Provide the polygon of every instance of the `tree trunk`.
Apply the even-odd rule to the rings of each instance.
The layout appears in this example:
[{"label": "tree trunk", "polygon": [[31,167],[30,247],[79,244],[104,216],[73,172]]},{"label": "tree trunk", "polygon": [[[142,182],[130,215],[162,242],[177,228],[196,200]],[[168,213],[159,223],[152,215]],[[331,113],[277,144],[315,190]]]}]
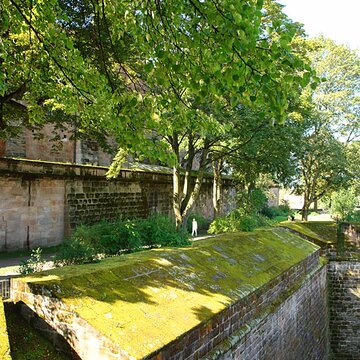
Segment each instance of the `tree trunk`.
[{"label": "tree trunk", "polygon": [[[208,151],[207,142],[205,141],[204,147],[202,150],[199,168],[193,189],[190,191],[191,171],[190,166],[187,166],[185,174],[183,177],[183,189],[181,192],[181,178],[179,160],[173,168],[173,207],[176,223],[176,229],[186,228],[186,220],[199,195],[205,170]],[[178,150],[178,147],[173,145],[173,150]],[[193,159],[190,155],[189,162]],[[176,144],[175,140],[173,144]]]},{"label": "tree trunk", "polygon": [[180,183],[180,169],[178,165],[177,165],[173,167],[173,209],[175,217],[176,225],[177,230],[180,230],[182,223],[183,220],[181,212],[181,204]]},{"label": "tree trunk", "polygon": [[0,139],[0,157],[4,157],[6,152],[6,141],[4,139]]},{"label": "tree trunk", "polygon": [[212,201],[213,199],[214,215],[214,219],[215,219],[220,216],[221,212],[221,195],[222,185],[221,176],[222,160],[212,161],[213,172],[214,176],[213,185],[213,196]]},{"label": "tree trunk", "polygon": [[318,210],[318,201],[316,197],[314,200],[314,211],[317,212]]},{"label": "tree trunk", "polygon": [[311,205],[311,201],[308,197],[306,192],[305,191],[304,198],[304,202],[301,212],[302,210],[302,221],[308,221],[308,217],[310,205]]}]

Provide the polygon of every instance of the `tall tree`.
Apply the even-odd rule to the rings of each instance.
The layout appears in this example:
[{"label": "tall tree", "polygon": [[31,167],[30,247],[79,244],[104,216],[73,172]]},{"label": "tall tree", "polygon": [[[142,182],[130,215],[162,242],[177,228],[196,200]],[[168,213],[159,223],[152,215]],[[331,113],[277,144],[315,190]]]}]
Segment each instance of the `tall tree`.
[{"label": "tall tree", "polygon": [[[97,0],[68,0],[30,1],[4,0],[1,4],[2,17],[6,20],[2,23],[1,63],[2,73],[0,91],[2,110],[16,94],[19,100],[25,100],[30,122],[34,123],[47,121],[41,115],[44,109],[48,112],[60,111],[69,116],[76,116],[80,129],[92,128],[115,136],[123,151],[140,154],[172,165],[174,177],[174,210],[179,227],[199,193],[205,164],[211,147],[224,135],[231,124],[222,122],[239,105],[263,107],[265,115],[275,122],[284,120],[289,99],[310,81],[311,69],[292,49],[290,43],[298,28],[281,11],[281,7],[273,1],[253,0],[244,1],[226,0],[222,1],[176,0],[162,1],[122,0],[107,1]],[[200,158],[200,168],[193,188],[189,182],[195,152]],[[2,111],[0,124],[4,134],[12,125]],[[181,185],[181,150],[186,149],[184,181]]]},{"label": "tall tree", "polygon": [[348,180],[349,176],[346,167],[346,149],[354,140],[358,139],[360,132],[359,112],[360,108],[360,59],[357,53],[345,46],[336,44],[331,40],[321,37],[307,40],[305,47],[308,51],[307,54],[318,76],[322,78],[321,84],[314,90],[309,87],[303,93],[301,99],[301,108],[300,113],[303,119],[304,128],[302,144],[295,153],[298,161],[298,170],[297,191],[304,195],[304,203],[302,211],[302,219],[307,220],[310,206]]}]

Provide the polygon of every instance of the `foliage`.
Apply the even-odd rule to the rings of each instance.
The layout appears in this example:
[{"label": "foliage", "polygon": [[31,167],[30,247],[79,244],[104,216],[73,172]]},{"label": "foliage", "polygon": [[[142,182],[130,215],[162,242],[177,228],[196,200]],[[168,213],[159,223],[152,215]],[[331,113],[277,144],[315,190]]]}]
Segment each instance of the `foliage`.
[{"label": "foliage", "polygon": [[97,261],[97,254],[93,246],[85,241],[81,238],[74,237],[74,238],[64,240],[60,251],[56,257],[55,264],[58,266],[65,265],[89,263]]},{"label": "foliage", "polygon": [[36,248],[31,251],[30,258],[27,260],[22,260],[19,267],[19,273],[23,275],[37,272],[42,271],[44,263],[44,261],[42,258],[42,249],[40,248]]},{"label": "foliage", "polygon": [[286,220],[291,211],[287,203],[278,207],[269,207],[267,204],[267,199],[263,190],[258,188],[253,190],[249,195],[246,191],[238,192],[239,199],[238,197],[240,207],[230,213],[225,217],[217,217],[210,225],[208,232],[214,234],[239,231],[253,231],[255,228],[264,227],[277,224],[279,222]]},{"label": "foliage", "polygon": [[209,228],[208,233],[213,234],[233,232],[240,231],[252,231],[259,227],[265,227],[270,225],[271,223],[267,217],[260,214],[247,214],[240,210],[235,210],[229,214],[225,217],[218,217],[210,224]]},{"label": "foliage", "polygon": [[330,213],[341,221],[343,221],[351,217],[359,201],[356,193],[354,189],[341,189],[337,192],[333,193],[331,200]]},{"label": "foliage", "polygon": [[248,190],[237,191],[237,201],[242,212],[246,214],[258,213],[261,209],[265,207],[267,202],[267,198],[263,190],[258,188]]},{"label": "foliage", "polygon": [[347,216],[346,221],[353,222],[360,222],[360,210],[358,210],[351,213],[351,214]]},{"label": "foliage", "polygon": [[291,211],[288,205],[281,205],[277,207],[270,207],[266,206],[261,209],[260,213],[265,216],[269,218],[269,219],[273,219],[277,217],[283,217],[287,218],[287,216],[291,215]]},{"label": "foliage", "polygon": [[[282,12],[282,7],[272,0],[226,1],[218,2],[175,0],[151,2],[123,0],[112,1],[34,0],[28,4],[13,0],[4,0],[1,7],[3,21],[0,31],[5,35],[1,45],[0,99],[7,114],[1,113],[1,129],[10,129],[11,125],[8,116],[20,102],[12,103],[12,99],[26,100],[27,105],[24,110],[29,120],[22,123],[40,126],[47,121],[49,114],[61,113],[58,125],[64,125],[67,120],[79,135],[92,134],[103,141],[111,134],[122,148],[116,159],[121,164],[124,152],[140,160],[144,158],[173,166],[174,182],[174,212],[178,229],[190,212],[199,193],[205,169],[209,163],[210,152],[230,135],[230,129],[238,128],[238,134],[253,120],[238,115],[242,108],[255,109],[259,121],[266,123],[284,122],[291,98],[297,98],[299,89],[317,81],[309,65],[292,46],[292,39],[302,30]],[[191,175],[195,157],[201,160],[196,179],[191,187]],[[120,167],[115,164],[108,175],[115,176]],[[184,168],[184,177],[179,176]]]},{"label": "foliage", "polygon": [[340,187],[347,186],[355,178],[352,169],[357,168],[350,165],[348,149],[360,135],[359,121],[357,121],[359,114],[360,66],[360,59],[357,53],[344,45],[338,45],[331,40],[321,37],[308,40],[301,45],[307,50],[307,55],[318,75],[323,80],[315,90],[309,87],[303,91],[297,111],[297,116],[303,127],[302,137],[298,147],[294,153],[297,170],[296,182],[295,186],[299,194],[304,194],[304,205],[302,211],[302,217],[306,221],[310,206]]},{"label": "foliage", "polygon": [[94,262],[101,256],[116,255],[123,252],[130,252],[142,250],[149,247],[170,246],[185,246],[190,244],[188,240],[188,234],[183,231],[176,231],[175,226],[170,219],[165,216],[159,215],[154,215],[146,219],[128,219],[111,222],[104,221],[90,226],[82,225],[77,227],[69,239],[65,241],[57,260],[58,265]]}]

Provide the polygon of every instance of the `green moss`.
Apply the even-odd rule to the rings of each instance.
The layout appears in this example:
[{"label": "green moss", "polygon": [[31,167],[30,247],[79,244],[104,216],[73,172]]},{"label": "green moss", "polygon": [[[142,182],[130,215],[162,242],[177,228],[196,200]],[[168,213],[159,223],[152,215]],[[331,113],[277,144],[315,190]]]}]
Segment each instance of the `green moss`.
[{"label": "green moss", "polygon": [[229,305],[265,284],[314,252],[318,247],[292,234],[284,229],[278,228],[255,231],[251,233],[233,233],[197,242],[190,248],[163,248],[106,259],[99,263],[52,270],[40,275],[26,277],[19,280],[26,282],[36,291],[40,291],[42,285],[50,289],[53,293],[99,331],[135,358],[141,358],[170,342],[200,323],[206,321]]},{"label": "green moss", "polygon": [[336,242],[336,222],[301,222],[295,221],[297,222],[284,222],[279,225],[288,228],[308,237],[315,240],[319,241],[325,245],[327,244],[331,244]]},{"label": "green moss", "polygon": [[11,360],[10,351],[10,347],[8,335],[7,330],[6,320],[4,310],[4,306],[2,301],[1,300],[0,309],[0,358],[4,360]]}]

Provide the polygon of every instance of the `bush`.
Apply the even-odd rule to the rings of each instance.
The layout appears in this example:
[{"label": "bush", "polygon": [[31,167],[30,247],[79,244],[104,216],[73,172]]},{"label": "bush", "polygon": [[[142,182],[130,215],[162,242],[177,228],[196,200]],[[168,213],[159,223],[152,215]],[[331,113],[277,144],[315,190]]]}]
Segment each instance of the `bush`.
[{"label": "bush", "polygon": [[242,231],[252,231],[256,228],[270,225],[269,219],[265,216],[258,214],[253,214],[251,215],[245,214],[240,210],[235,210],[225,217],[220,217],[216,219],[210,224],[209,228],[208,233],[212,234],[216,234],[229,232]]},{"label": "bush", "polygon": [[129,252],[138,251],[145,248],[163,246],[184,246],[189,245],[188,234],[184,231],[177,232],[174,223],[167,217],[160,215],[155,215],[146,219],[120,220],[113,222],[104,221],[90,226],[81,225],[76,228],[71,237],[64,242],[59,257],[58,255],[57,264],[70,264],[94,262],[98,259],[99,254],[108,255],[115,255],[124,252]]},{"label": "bush", "polygon": [[257,227],[257,220],[255,216],[247,215],[246,215],[242,217],[239,222],[239,229],[242,231],[247,231],[245,232],[252,231]]},{"label": "bush", "polygon": [[247,214],[251,214],[258,213],[262,209],[267,206],[267,198],[263,190],[256,188],[250,192],[250,195],[246,190],[238,192],[237,196],[238,198],[238,203],[241,209]]},{"label": "bush", "polygon": [[80,239],[75,237],[75,238],[66,239],[62,245],[60,253],[56,257],[55,264],[58,266],[66,265],[79,264],[89,263],[97,261],[97,253],[94,247],[91,246],[91,244],[85,242]]},{"label": "bush", "polygon": [[42,259],[42,248],[38,248],[33,250],[32,251],[29,259],[25,261],[23,259],[21,262],[19,268],[19,273],[23,275],[29,274],[37,272],[42,271],[44,263]]},{"label": "bush", "polygon": [[273,219],[281,216],[286,218],[287,216],[291,214],[291,211],[289,207],[285,205],[281,205],[277,207],[270,207],[266,206],[262,209],[261,209],[260,213],[265,216],[269,218],[269,219]]},{"label": "bush", "polygon": [[354,211],[354,212],[346,217],[346,221],[353,222],[360,222],[360,211]]},{"label": "bush", "polygon": [[218,217],[220,218],[216,218],[210,225],[208,231],[208,233],[213,234],[217,234],[227,232],[237,231],[235,230],[233,230],[232,224],[230,219],[227,217]]}]

